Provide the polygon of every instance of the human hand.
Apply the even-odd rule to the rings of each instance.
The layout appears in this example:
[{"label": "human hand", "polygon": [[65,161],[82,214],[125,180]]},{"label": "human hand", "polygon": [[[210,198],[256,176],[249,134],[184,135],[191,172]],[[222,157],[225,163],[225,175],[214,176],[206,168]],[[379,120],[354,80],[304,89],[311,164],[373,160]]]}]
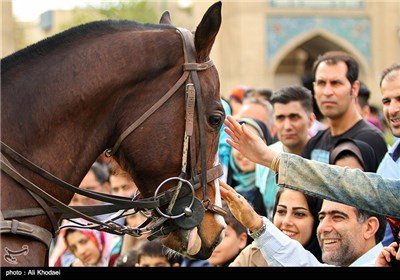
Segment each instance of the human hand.
[{"label": "human hand", "polygon": [[393,266],[393,262],[400,263],[400,254],[399,245],[397,242],[393,242],[388,246],[384,247],[378,255],[375,264],[378,266],[388,267]]},{"label": "human hand", "polygon": [[252,232],[255,232],[263,226],[263,222],[262,217],[257,214],[253,208],[243,196],[238,193],[231,187],[221,180],[219,183],[220,187],[221,197],[226,201],[229,208],[231,212],[240,223],[247,228]]},{"label": "human hand", "polygon": [[227,116],[224,122],[225,126],[224,131],[231,137],[226,140],[228,144],[237,150],[250,160],[256,163],[270,167],[273,159],[276,154],[276,152],[269,148],[267,146],[262,138],[257,135],[247,128],[245,124],[239,124],[236,119],[231,116]]}]

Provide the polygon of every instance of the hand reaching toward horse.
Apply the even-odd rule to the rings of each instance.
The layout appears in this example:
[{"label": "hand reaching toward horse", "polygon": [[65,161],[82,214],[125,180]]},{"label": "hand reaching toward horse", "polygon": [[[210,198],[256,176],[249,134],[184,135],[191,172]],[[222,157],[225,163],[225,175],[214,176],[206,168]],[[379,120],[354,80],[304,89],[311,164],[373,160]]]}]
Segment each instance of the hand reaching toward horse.
[{"label": "hand reaching toward horse", "polygon": [[241,224],[247,228],[252,232],[255,232],[263,226],[263,221],[261,216],[257,214],[253,208],[243,196],[238,193],[231,187],[224,182],[220,180],[220,188],[221,196],[227,203],[230,210],[235,217]]},{"label": "hand reaching toward horse", "polygon": [[227,116],[227,118],[224,122],[226,126],[224,130],[232,139],[227,138],[227,143],[240,152],[246,157],[250,160],[254,162],[271,168],[272,159],[278,154],[268,147],[262,139],[262,138],[257,135],[247,128],[245,124],[240,124],[231,116]]}]

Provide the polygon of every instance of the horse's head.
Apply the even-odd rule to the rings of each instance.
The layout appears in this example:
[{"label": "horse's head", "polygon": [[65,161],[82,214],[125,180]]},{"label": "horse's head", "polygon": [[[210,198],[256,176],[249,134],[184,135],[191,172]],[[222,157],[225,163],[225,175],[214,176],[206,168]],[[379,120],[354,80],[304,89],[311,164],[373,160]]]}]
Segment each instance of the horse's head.
[{"label": "horse's head", "polygon": [[[177,29],[174,33],[175,39],[177,32],[180,36],[179,46],[164,50],[163,58],[158,58],[158,63],[164,59],[170,59],[179,53],[178,61],[183,61],[183,65],[175,61],[174,69],[163,70],[170,81],[160,83],[162,91],[168,91],[163,97],[159,97],[153,102],[151,96],[147,96],[148,103],[160,104],[142,115],[142,121],[127,133],[120,133],[126,136],[115,155],[117,160],[125,170],[131,173],[143,197],[158,197],[161,206],[154,211],[162,219],[156,221],[154,237],[163,236],[164,245],[184,255],[201,259],[208,258],[215,247],[222,239],[222,232],[225,226],[217,178],[222,175],[218,162],[217,154],[220,130],[225,116],[221,100],[218,73],[209,57],[210,52],[221,24],[221,2],[216,2],[204,15],[194,34],[182,29]],[[165,13],[160,20],[161,24],[170,25],[169,14]],[[158,84],[154,81],[152,90],[156,91]],[[171,75],[169,71],[183,76]]]}]

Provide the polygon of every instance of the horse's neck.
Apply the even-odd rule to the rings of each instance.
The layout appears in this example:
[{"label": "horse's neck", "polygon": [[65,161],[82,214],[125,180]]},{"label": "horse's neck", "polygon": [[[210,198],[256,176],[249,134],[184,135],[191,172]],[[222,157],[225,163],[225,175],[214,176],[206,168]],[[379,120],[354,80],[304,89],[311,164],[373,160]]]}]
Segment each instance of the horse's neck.
[{"label": "horse's neck", "polygon": [[[101,152],[102,141],[108,138],[107,131],[111,128],[100,125],[108,118],[106,92],[96,91],[96,86],[92,86],[93,81],[87,81],[84,85],[82,78],[74,80],[69,73],[56,72],[62,69],[73,69],[72,63],[56,68],[49,66],[47,76],[36,69],[38,65],[26,68],[26,80],[28,76],[35,83],[29,84],[24,81],[17,80],[13,83],[17,89],[13,92],[7,92],[7,103],[12,105],[7,109],[7,114],[2,117],[2,129],[5,133],[1,139],[18,152],[46,170],[71,183],[78,184],[83,177],[85,171]],[[51,65],[58,65],[60,61],[54,61]],[[19,138],[23,141],[15,141]]]},{"label": "horse's neck", "polygon": [[[113,145],[112,140],[121,132],[115,132],[117,118],[116,114],[124,104],[128,96],[132,104],[132,95],[138,95],[138,99],[145,100],[149,104],[161,97],[156,95],[173,85],[166,84],[160,75],[177,75],[181,70],[181,66],[172,71],[164,70],[173,67],[181,56],[179,52],[170,52],[164,48],[156,48],[150,53],[147,46],[154,44],[154,34],[150,32],[140,34],[134,31],[131,36],[121,36],[117,33],[110,35],[109,40],[88,40],[77,47],[70,46],[62,50],[53,51],[27,64],[24,69],[23,74],[15,75],[15,79],[9,79],[7,91],[7,101],[14,104],[11,109],[7,109],[7,121],[2,116],[3,127],[14,136],[23,131],[25,140],[16,144],[16,149],[33,161],[37,160],[45,169],[73,182],[79,181],[82,177],[80,173],[76,175],[76,170],[86,170],[101,152]],[[157,45],[163,46],[162,40],[168,36],[158,35]],[[136,106],[138,117],[142,114],[142,106]],[[30,107],[20,109],[21,100]],[[12,70],[7,74],[12,76],[19,70]],[[176,40],[176,48],[181,47],[181,41]],[[151,92],[152,96],[143,96],[147,92]],[[111,41],[113,52],[109,53]]]}]

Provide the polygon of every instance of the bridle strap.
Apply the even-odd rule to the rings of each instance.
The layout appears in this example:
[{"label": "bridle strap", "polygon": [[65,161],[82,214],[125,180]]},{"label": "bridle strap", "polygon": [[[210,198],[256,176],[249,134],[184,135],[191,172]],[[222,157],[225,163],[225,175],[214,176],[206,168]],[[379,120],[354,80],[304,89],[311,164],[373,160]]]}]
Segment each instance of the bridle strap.
[{"label": "bridle strap", "polygon": [[[138,119],[132,124],[121,134],[112,148],[105,150],[105,156],[109,157],[115,154],[121,144],[129,134],[130,134],[141,124],[159,108],[180,88],[187,79],[189,75],[189,71],[195,72],[205,70],[213,66],[212,60],[202,63],[196,63],[194,58],[189,62],[185,54],[185,63],[183,67],[183,74],[178,80],[162,97],[159,101],[158,101],[147,111]],[[188,41],[191,47],[190,49],[194,50],[193,43],[189,40],[184,40],[184,53],[186,54],[186,48]],[[181,34],[192,33],[186,29],[178,28],[179,33],[183,39],[184,38]]]},{"label": "bridle strap", "polygon": [[115,154],[115,153],[118,149],[120,145],[129,134],[130,134],[141,124],[151,115],[167,101],[179,88],[184,82],[187,78],[189,74],[188,72],[184,72],[180,78],[174,85],[173,87],[169,89],[167,93],[160,99],[147,111],[121,134],[112,148],[105,151],[105,156],[109,157]]},{"label": "bridle strap", "polygon": [[104,227],[108,225],[104,223],[95,219],[94,218],[79,212],[60,201],[52,196],[48,194],[36,185],[29,181],[11,166],[2,160],[1,161],[1,170],[3,171],[20,184],[37,195],[41,197],[53,205],[55,205],[66,212],[71,211],[89,221],[92,222],[103,225]]},{"label": "bridle strap", "polygon": [[[91,216],[95,216],[103,214],[113,213],[118,211],[122,209],[134,209],[134,207],[129,206],[124,206],[117,204],[105,204],[101,205],[81,206],[68,206],[68,209],[71,208],[77,211],[65,211],[65,209],[59,209],[56,205],[49,208],[55,213],[63,213],[62,218],[67,219],[80,217],[82,216],[76,213],[82,213]],[[42,215],[47,213],[41,208],[27,208],[25,209],[3,210],[2,214],[3,214],[5,219],[19,218],[24,217],[30,217]],[[162,206],[168,204],[169,200],[170,200],[175,189],[172,188],[160,194],[157,198],[157,202],[154,202],[157,206]],[[220,164],[215,166],[207,171],[207,181],[210,182],[218,178],[223,175],[223,171]],[[193,177],[190,182],[194,187],[195,191],[200,188],[198,175]],[[189,191],[183,188],[179,197],[189,194]],[[139,201],[132,201],[135,202],[141,202]],[[146,208],[149,209],[155,209],[153,208]],[[135,209],[141,209],[140,207]],[[152,200],[148,202],[153,202]]]},{"label": "bridle strap", "polygon": [[51,232],[39,226],[23,222],[20,222],[14,219],[12,220],[8,220],[0,219],[0,233],[3,234],[12,233],[10,234],[22,235],[30,237],[35,239],[45,244],[48,250],[49,249],[52,241],[53,236]]},{"label": "bridle strap", "polygon": [[[201,171],[201,179],[200,184],[203,189],[203,200],[207,200],[207,189],[206,187],[207,183],[206,172],[207,168],[206,163],[205,131],[204,124],[204,116],[200,83],[198,76],[198,71],[208,69],[201,67],[196,67],[196,60],[195,47],[192,38],[193,36],[191,32],[187,30],[182,28],[178,28],[182,37],[184,44],[184,51],[185,59],[187,67],[186,69],[190,69],[190,77],[193,82],[195,89],[196,99],[198,118],[199,131],[200,135],[200,149]],[[197,174],[196,169],[196,164],[192,165],[192,174]],[[191,142],[191,152],[193,151],[194,141],[193,139]],[[196,157],[196,154],[191,154],[192,159]]]},{"label": "bridle strap", "polygon": [[[58,228],[58,221],[54,214],[54,213],[50,207],[48,205],[41,197],[37,195],[33,192],[28,189],[25,189],[36,201],[41,207],[49,219],[51,223],[53,231],[51,232],[55,233]],[[7,163],[7,165],[12,166],[11,164],[5,156],[1,153],[0,152],[1,160],[0,158],[1,163]],[[2,218],[4,218],[3,216],[2,214]],[[2,170],[2,165],[1,168]]]},{"label": "bridle strap", "polygon": [[133,208],[145,209],[157,207],[158,203],[152,200],[132,201],[130,198],[101,193],[94,192],[84,189],[79,188],[68,183],[62,180],[45,170],[38,166],[21,155],[14,150],[5,143],[1,141],[1,151],[8,155],[16,161],[24,166],[33,172],[67,190],[72,192],[105,202],[116,204],[126,208],[126,209]]}]

